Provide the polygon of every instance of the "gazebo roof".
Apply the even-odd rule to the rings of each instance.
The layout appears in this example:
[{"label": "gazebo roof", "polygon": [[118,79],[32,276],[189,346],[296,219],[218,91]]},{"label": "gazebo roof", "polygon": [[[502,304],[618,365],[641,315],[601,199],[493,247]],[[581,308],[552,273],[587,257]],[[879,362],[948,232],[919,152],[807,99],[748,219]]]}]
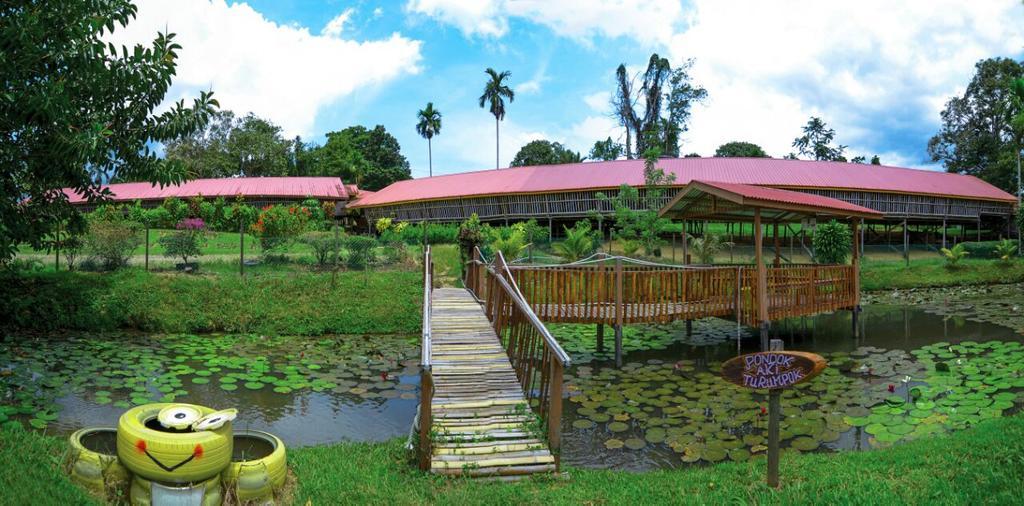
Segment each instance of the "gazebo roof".
[{"label": "gazebo roof", "polygon": [[693,180],[681,189],[677,195],[659,211],[660,215],[675,219],[692,219],[734,221],[752,221],[755,209],[760,209],[762,219],[770,221],[790,221],[810,217],[859,218],[877,219],[883,216],[880,212],[837,199],[808,193],[743,184]]}]

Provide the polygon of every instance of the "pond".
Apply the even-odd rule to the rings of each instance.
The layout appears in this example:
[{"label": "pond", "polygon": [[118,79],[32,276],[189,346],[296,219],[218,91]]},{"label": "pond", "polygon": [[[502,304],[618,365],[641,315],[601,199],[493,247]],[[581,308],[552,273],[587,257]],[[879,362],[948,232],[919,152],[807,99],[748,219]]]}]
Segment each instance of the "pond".
[{"label": "pond", "polygon": [[[853,335],[849,311],[781,322],[772,329],[773,337],[784,339],[786,349],[819,352],[831,363],[821,376],[784,392],[781,432],[783,452],[863,450],[963,428],[987,418],[1012,414],[1024,400],[1024,338],[1010,329],[984,321],[965,304],[955,316],[935,314],[935,308],[876,304],[864,308],[857,337]],[[576,466],[641,470],[763,457],[766,449],[767,392],[742,389],[719,378],[720,363],[738,354],[735,324],[718,320],[695,321],[692,338],[687,338],[683,323],[632,329],[629,340],[635,349],[650,341],[658,348],[631,352],[622,369],[616,369],[606,353],[593,353],[594,326],[553,326],[555,335],[568,345],[570,354],[583,360],[565,376],[570,397],[563,423],[563,461]],[[758,351],[759,342],[745,329],[739,342],[739,353]]]},{"label": "pond", "polygon": [[[65,434],[85,426],[116,426],[119,415],[128,407],[142,403],[178,401],[239,410],[237,427],[271,431],[292,447],[343,441],[377,441],[407,436],[418,398],[418,336],[328,336],[312,338],[223,335],[66,335],[39,337],[19,336],[0,341],[0,424],[20,424],[53,434]],[[786,349],[813,351],[826,355],[831,365],[821,377],[787,391],[783,399],[783,447],[790,452],[872,449],[962,428],[984,419],[1014,413],[1024,399],[1024,338],[1009,328],[994,324],[1020,310],[1002,293],[998,311],[961,295],[953,311],[943,299],[915,300],[916,306],[900,306],[885,297],[865,307],[858,336],[852,336],[849,311],[783,322],[773,328],[774,337],[784,338]],[[552,330],[576,361],[566,374],[568,396],[563,421],[563,462],[578,466],[642,470],[757,458],[764,454],[767,419],[764,393],[740,389],[718,378],[719,363],[741,352],[755,351],[759,341],[745,328],[737,342],[735,322],[712,319],[697,321],[688,337],[683,323],[628,327],[625,331],[626,364],[621,370],[612,367],[610,328],[604,352],[594,350],[594,326],[552,325]]]},{"label": "pond", "polygon": [[319,338],[265,338],[257,336],[194,335],[141,336],[135,335],[77,336],[39,338],[20,337],[3,343],[0,349],[0,390],[3,394],[0,423],[22,423],[50,433],[66,434],[85,426],[116,426],[119,417],[129,406],[155,402],[188,402],[220,409],[234,407],[240,411],[235,427],[263,430],[276,434],[292,447],[349,440],[379,441],[407,434],[416,410],[418,395],[418,336],[330,336]]}]

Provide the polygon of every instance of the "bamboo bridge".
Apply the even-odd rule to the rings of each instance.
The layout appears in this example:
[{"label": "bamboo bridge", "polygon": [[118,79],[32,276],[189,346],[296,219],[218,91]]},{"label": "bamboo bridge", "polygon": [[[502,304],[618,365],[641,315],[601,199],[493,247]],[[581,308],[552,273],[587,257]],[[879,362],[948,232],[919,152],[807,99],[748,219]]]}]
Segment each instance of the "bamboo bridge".
[{"label": "bamboo bridge", "polygon": [[[731,318],[741,325],[760,327],[762,348],[767,349],[768,325],[774,320],[851,308],[855,328],[859,306],[859,224],[877,212],[830,198],[783,190],[715,183],[692,182],[665,206],[660,214],[682,219],[752,220],[755,233],[755,256],[753,265],[673,265],[602,255],[562,265],[509,265],[500,251],[491,262],[485,262],[477,248],[465,268],[464,289],[434,287],[430,246],[425,247],[420,405],[417,417],[419,466],[434,473],[509,480],[537,473],[558,472],[559,462],[563,375],[571,360],[542,322],[597,324],[597,346],[603,347],[603,325],[614,325],[616,365],[622,366],[622,325],[633,323],[657,323],[713,317]],[[779,222],[807,216],[837,216],[852,221],[852,261],[850,265],[781,264],[777,231]],[[763,259],[764,218],[773,221],[776,256],[770,268]]]}]

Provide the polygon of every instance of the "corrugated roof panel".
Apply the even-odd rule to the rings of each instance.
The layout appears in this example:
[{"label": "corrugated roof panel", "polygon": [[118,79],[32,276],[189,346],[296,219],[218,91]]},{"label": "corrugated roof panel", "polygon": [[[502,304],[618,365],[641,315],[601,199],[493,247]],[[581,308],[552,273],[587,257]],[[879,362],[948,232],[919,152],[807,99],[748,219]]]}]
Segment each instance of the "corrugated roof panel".
[{"label": "corrugated roof panel", "polygon": [[694,182],[717,188],[741,196],[746,199],[750,199],[787,204],[794,204],[818,208],[825,210],[882,216],[880,212],[841,200],[829,197],[794,191],[743,184],[702,181],[694,181]]},{"label": "corrugated roof panel", "polygon": [[[692,180],[712,181],[789,188],[821,188],[909,193],[1005,201],[1016,201],[1013,196],[975,177],[943,172],[838,162],[827,162],[762,158],[667,158],[658,160],[658,167],[676,176],[675,185],[682,186]],[[644,185],[643,160],[620,160],[616,161],[525,167],[452,174],[397,182],[358,202],[357,207],[386,205],[403,202],[513,193],[525,193],[614,188],[623,184]]]},{"label": "corrugated roof panel", "polygon": [[[331,200],[347,200],[350,195],[340,178],[330,177],[246,177],[242,178],[198,179],[185,182],[180,185],[161,187],[147,182],[114,184],[109,186],[115,201],[154,200],[162,200],[170,197],[189,198],[201,195],[208,198],[224,197],[228,198],[240,195],[247,197],[286,198],[301,198],[308,197]],[[82,196],[65,189],[71,203],[81,203],[85,200]]]}]

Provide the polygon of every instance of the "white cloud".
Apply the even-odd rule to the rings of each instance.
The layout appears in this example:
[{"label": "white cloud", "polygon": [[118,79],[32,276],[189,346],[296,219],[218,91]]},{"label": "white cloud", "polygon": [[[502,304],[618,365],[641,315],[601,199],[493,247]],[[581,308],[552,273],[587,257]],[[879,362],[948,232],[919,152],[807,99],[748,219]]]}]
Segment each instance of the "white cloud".
[{"label": "white cloud", "polygon": [[665,44],[670,40],[675,24],[682,18],[682,7],[677,0],[557,0],[410,0],[405,7],[408,12],[428,16],[457,27],[467,36],[475,35],[497,37],[502,37],[508,32],[510,18],[520,18],[547,26],[557,34],[588,43],[597,35],[608,37],[629,37],[646,44]]},{"label": "white cloud", "polygon": [[344,29],[344,25],[350,21],[350,19],[354,12],[354,8],[349,8],[344,11],[327,23],[321,32],[322,35],[330,37],[340,37]]},{"label": "white cloud", "polygon": [[[850,145],[852,154],[872,155],[868,147],[887,144],[878,131],[893,133],[935,131],[941,108],[948,97],[961,92],[974,73],[973,63],[985,57],[1019,55],[1024,42],[1024,11],[1019,2],[987,0],[967,2],[952,0],[898,2],[867,0],[861,2],[779,1],[745,2],[721,0],[696,0],[688,15],[689,28],[671,38],[670,51],[676,63],[690,57],[697,58],[692,77],[710,92],[707,105],[695,108],[685,151],[710,155],[720,143],[742,139],[758,143],[776,157],[792,151],[790,144],[810,115],[820,115],[836,130],[839,143]],[[901,152],[924,152],[924,146],[899,146]],[[922,160],[903,158],[909,165],[922,166]]]},{"label": "white cloud", "polygon": [[250,111],[280,124],[288,135],[311,135],[317,112],[356,90],[375,87],[419,70],[421,43],[396,33],[385,39],[369,41],[344,40],[341,36],[343,26],[350,13],[344,11],[330,23],[322,35],[312,35],[307,28],[274,23],[244,3],[228,5],[222,0],[146,0],[138,2],[138,18],[125,29],[115,32],[113,40],[117,44],[150,43],[157,32],[166,29],[177,34],[176,41],[181,45],[177,73],[168,100],[193,97],[201,90],[212,89],[223,108],[242,113]]},{"label": "white cloud", "polygon": [[603,91],[587,95],[583,97],[583,100],[587,106],[594,111],[603,112],[607,112],[610,108],[611,92]]}]

